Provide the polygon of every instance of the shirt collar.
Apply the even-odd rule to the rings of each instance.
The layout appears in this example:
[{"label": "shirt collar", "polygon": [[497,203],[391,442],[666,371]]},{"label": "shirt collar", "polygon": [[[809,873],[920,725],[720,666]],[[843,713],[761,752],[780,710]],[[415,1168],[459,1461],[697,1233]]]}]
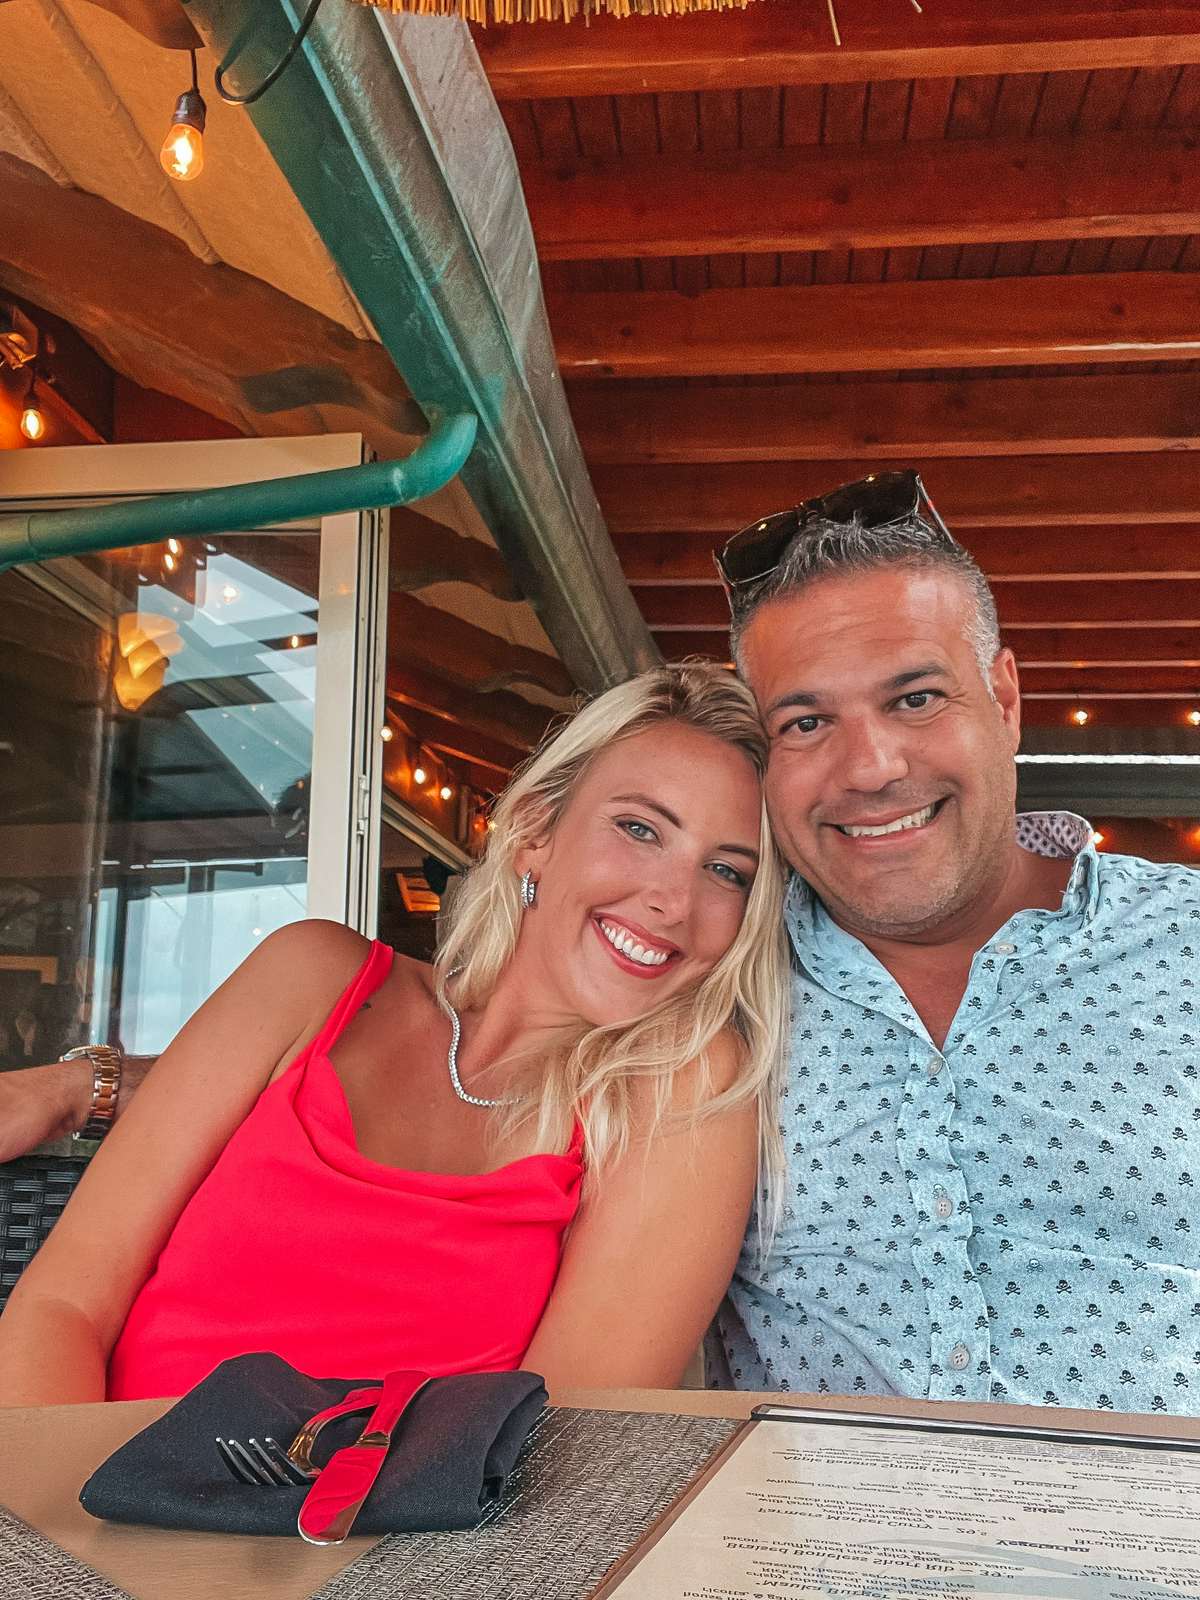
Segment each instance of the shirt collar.
[{"label": "shirt collar", "polygon": [[[1015,824],[1017,842],[1021,847],[1039,855],[1061,859],[1074,856],[1074,863],[1060,909],[1048,913],[1050,918],[1076,919],[1083,925],[1095,917],[1099,896],[1099,869],[1093,829],[1088,820],[1067,810],[1018,813]],[[785,924],[796,955],[807,963],[822,953],[831,956],[840,948],[844,954],[850,946],[860,946],[860,942],[835,923],[804,879],[793,874],[785,905]]]}]

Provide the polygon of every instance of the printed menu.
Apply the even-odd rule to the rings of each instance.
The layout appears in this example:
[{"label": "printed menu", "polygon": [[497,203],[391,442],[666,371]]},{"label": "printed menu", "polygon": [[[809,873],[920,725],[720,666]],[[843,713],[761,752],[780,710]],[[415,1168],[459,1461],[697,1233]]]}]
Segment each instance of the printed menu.
[{"label": "printed menu", "polygon": [[782,1406],[760,1408],[692,1488],[596,1590],[596,1600],[831,1600],[1177,1600],[1200,1597],[1200,1445],[1093,1434],[814,1412]]}]

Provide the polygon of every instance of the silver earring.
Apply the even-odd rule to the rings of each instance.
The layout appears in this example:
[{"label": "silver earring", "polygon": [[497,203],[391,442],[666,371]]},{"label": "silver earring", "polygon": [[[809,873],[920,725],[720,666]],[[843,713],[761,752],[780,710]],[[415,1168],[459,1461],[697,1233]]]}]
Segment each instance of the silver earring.
[{"label": "silver earring", "polygon": [[520,889],[520,896],[523,907],[527,910],[534,906],[537,893],[537,882],[531,870],[525,872],[521,880]]}]

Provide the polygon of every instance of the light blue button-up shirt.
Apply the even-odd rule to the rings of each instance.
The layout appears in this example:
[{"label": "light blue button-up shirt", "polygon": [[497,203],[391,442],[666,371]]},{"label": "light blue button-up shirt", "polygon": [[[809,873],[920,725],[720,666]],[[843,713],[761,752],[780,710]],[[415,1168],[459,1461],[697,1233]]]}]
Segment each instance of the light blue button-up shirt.
[{"label": "light blue button-up shirt", "polygon": [[939,1050],[897,983],[862,943],[838,927],[803,884],[793,886],[787,918],[796,958],[792,1062],[781,1118],[787,1162],[782,1222],[765,1263],[758,1258],[752,1229],[710,1348],[710,1377],[745,1388],[1041,1403],[1136,1411],[1200,1413],[1200,1228],[1195,1185],[1200,1175],[1200,970],[1200,871],[1095,852],[1088,823],[1067,813],[1034,813],[1017,819],[1023,847],[1076,860],[1060,910],[1020,911],[975,955],[961,1005]]}]

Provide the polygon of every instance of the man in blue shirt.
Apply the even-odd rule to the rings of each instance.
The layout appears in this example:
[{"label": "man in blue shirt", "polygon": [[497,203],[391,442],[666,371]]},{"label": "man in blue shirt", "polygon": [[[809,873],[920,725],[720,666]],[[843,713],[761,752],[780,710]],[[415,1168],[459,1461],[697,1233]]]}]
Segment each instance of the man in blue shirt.
[{"label": "man in blue shirt", "polygon": [[787,1164],[772,1243],[762,1258],[752,1228],[713,1343],[719,1380],[750,1388],[1040,1403],[1146,1411],[1200,1411],[1200,1265],[1192,1233],[1200,1144],[1196,951],[1200,943],[1200,872],[1095,852],[1088,823],[1068,813],[1015,815],[1020,700],[1014,657],[1000,643],[994,603],[979,568],[943,527],[914,473],[888,473],[748,528],[721,552],[738,666],[757,696],[772,739],[767,794],[777,840],[796,873],[786,912],[795,961],[792,1063],[780,1119]]}]

